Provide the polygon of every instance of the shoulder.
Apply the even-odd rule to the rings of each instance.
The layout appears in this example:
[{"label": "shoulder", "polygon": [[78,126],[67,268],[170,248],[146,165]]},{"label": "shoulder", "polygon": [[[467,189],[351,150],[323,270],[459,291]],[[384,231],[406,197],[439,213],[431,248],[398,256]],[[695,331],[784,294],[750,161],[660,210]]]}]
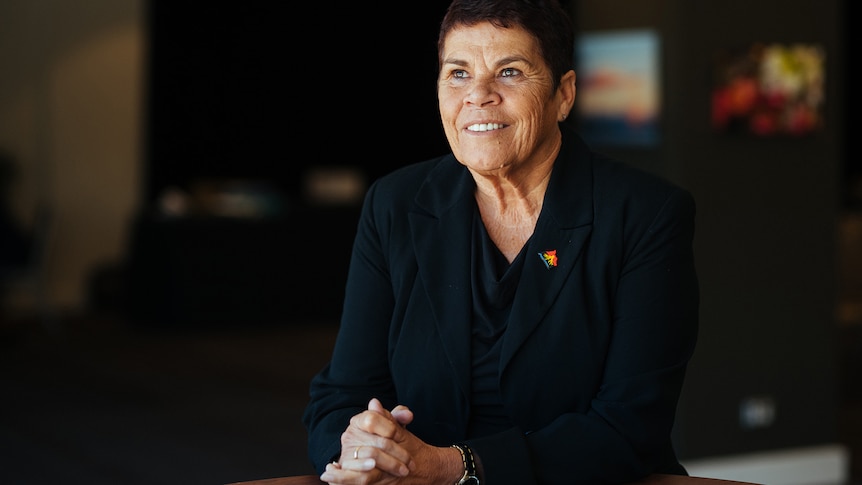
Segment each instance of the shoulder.
[{"label": "shoulder", "polygon": [[409,197],[412,193],[413,197],[423,184],[431,172],[448,158],[448,156],[441,156],[435,158],[406,165],[384,175],[374,181],[369,188],[369,193],[373,193],[377,197]]},{"label": "shoulder", "polygon": [[696,203],[691,193],[681,186],[659,175],[615,161],[597,163],[595,182],[597,194],[604,194],[597,197],[596,204],[597,220],[606,223],[613,221],[611,225],[619,224],[627,228],[626,232],[636,240],[648,234],[654,234],[658,231],[670,234],[690,234],[693,230],[696,211]]},{"label": "shoulder", "polygon": [[380,177],[371,183],[365,195],[357,229],[356,247],[366,250],[375,247],[384,252],[391,245],[402,249],[410,241],[411,219],[414,215],[425,217],[434,217],[440,207],[446,207],[446,197],[452,197],[453,183],[466,169],[450,154],[404,166]]},{"label": "shoulder", "polygon": [[378,210],[383,209],[396,212],[420,210],[435,212],[451,205],[468,187],[473,182],[466,168],[449,154],[402,167],[381,177],[372,183],[366,195],[366,205]]},{"label": "shoulder", "polygon": [[373,182],[369,190],[378,196],[405,197],[415,197],[418,191],[425,185],[430,183],[437,184],[446,183],[448,178],[453,177],[464,167],[450,154],[445,155],[403,166],[379,178]]}]

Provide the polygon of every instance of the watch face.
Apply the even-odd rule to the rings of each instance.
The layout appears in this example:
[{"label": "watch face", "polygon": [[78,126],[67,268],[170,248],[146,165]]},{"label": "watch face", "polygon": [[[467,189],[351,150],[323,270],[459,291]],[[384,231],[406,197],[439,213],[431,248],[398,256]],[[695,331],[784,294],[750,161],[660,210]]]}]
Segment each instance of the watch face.
[{"label": "watch face", "polygon": [[476,475],[468,475],[466,472],[465,475],[458,481],[456,485],[480,485],[480,481]]}]

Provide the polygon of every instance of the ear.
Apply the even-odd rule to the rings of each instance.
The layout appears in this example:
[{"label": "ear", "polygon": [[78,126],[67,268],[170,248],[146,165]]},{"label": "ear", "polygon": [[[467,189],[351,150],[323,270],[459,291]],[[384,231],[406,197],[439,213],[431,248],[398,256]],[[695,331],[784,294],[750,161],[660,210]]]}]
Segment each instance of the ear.
[{"label": "ear", "polygon": [[576,94],[576,75],[573,69],[562,76],[560,84],[557,91],[558,103],[558,120],[561,121],[565,120],[570,114],[573,107]]}]

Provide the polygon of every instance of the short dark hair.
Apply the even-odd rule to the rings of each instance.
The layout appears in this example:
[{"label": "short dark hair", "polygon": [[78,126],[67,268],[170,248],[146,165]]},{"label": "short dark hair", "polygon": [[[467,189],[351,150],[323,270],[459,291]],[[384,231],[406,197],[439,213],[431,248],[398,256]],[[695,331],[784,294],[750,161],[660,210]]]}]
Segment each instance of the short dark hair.
[{"label": "short dark hair", "polygon": [[438,39],[438,69],[442,67],[443,45],[447,34],[453,29],[460,26],[471,26],[483,22],[489,22],[495,26],[504,28],[521,27],[537,39],[541,55],[548,65],[553,75],[554,88],[557,88],[563,75],[574,67],[574,30],[570,15],[561,5],[558,0],[452,0],[441,23]]}]

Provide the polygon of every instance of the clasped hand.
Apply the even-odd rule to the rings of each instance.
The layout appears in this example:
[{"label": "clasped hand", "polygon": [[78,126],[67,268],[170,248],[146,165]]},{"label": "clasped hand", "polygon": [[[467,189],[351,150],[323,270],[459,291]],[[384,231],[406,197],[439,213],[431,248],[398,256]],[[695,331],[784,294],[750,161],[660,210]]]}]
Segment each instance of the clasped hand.
[{"label": "clasped hand", "polygon": [[436,478],[444,477],[447,469],[445,465],[450,449],[437,447],[427,444],[405,428],[413,419],[413,412],[405,406],[396,406],[390,413],[377,398],[372,398],[366,410],[352,417],[349,425],[341,437],[341,454],[338,461],[328,464],[320,479],[330,484],[365,484],[412,483],[421,484],[434,483]]}]

